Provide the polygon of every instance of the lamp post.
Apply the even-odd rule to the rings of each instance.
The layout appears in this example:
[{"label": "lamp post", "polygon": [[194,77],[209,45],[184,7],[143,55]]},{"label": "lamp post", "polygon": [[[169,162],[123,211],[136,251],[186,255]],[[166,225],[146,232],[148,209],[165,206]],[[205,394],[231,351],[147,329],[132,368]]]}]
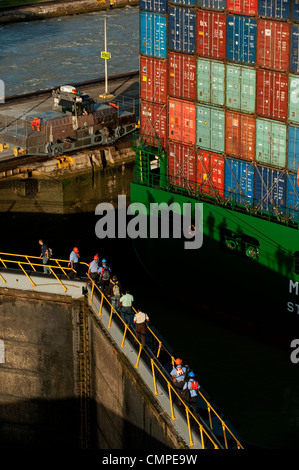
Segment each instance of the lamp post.
[{"label": "lamp post", "polygon": [[106,23],[106,15],[104,18],[104,51],[101,52],[101,58],[105,60],[105,93],[98,96],[105,99],[110,99],[114,97],[114,95],[108,93],[108,66],[107,62],[110,58],[110,54],[107,50],[107,42]]}]

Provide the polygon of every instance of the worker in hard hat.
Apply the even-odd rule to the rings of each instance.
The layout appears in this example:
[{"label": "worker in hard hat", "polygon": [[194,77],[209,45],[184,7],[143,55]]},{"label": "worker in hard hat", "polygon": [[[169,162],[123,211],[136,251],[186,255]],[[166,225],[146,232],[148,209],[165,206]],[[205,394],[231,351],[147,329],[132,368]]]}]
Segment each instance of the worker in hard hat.
[{"label": "worker in hard hat", "polygon": [[[172,377],[178,395],[180,395],[185,382],[186,375],[188,367],[187,365],[185,366],[182,365],[182,359],[178,358],[175,361],[175,366],[170,373]],[[177,399],[177,396],[175,401],[179,404],[180,404],[180,400]]]},{"label": "worker in hard hat", "polygon": [[99,279],[100,287],[105,295],[106,295],[107,291],[107,289],[110,283],[111,271],[110,267],[107,264],[107,263],[106,259],[102,259],[102,261],[101,265],[98,270],[100,281]]},{"label": "worker in hard hat", "polygon": [[97,283],[99,279],[99,275],[98,271],[99,267],[99,259],[98,255],[95,255],[93,259],[89,264],[88,273],[91,279],[96,283]]},{"label": "worker in hard hat", "polygon": [[78,272],[79,260],[80,256],[79,253],[79,249],[76,247],[75,246],[70,254],[68,267],[69,266],[71,269],[68,274],[69,278],[70,278],[74,277]]}]

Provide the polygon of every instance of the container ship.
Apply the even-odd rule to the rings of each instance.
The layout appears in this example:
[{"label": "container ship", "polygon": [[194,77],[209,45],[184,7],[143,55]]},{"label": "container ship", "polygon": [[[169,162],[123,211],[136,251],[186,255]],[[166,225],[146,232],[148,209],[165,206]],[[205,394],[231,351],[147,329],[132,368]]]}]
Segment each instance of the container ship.
[{"label": "container ship", "polygon": [[133,143],[136,153],[135,179],[131,186],[131,202],[141,202],[148,208],[152,202],[191,204],[194,211],[195,203],[203,203],[203,245],[197,250],[184,250],[181,239],[136,241],[135,246],[141,261],[157,281],[173,291],[189,305],[199,305],[203,311],[217,312],[226,323],[232,319],[262,335],[274,335],[287,348],[298,331],[299,319],[299,219],[298,165],[299,161],[299,4],[297,0],[183,0],[179,1],[155,0],[140,0],[140,127]]}]

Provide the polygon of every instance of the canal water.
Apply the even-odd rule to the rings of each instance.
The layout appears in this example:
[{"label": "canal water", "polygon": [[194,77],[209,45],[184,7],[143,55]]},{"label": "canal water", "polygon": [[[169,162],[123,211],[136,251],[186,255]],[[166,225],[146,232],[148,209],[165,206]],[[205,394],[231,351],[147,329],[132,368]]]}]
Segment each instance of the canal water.
[{"label": "canal water", "polygon": [[[258,446],[275,449],[299,448],[299,393],[298,388],[299,364],[291,364],[289,351],[283,351],[240,330],[219,324],[200,311],[186,303],[176,296],[183,259],[183,252],[174,253],[178,261],[178,282],[171,287],[158,283],[154,272],[149,272],[141,260],[142,251],[151,249],[150,241],[145,239],[138,243],[129,239],[98,239],[95,233],[95,226],[99,218],[94,211],[96,204],[111,199],[111,184],[115,184],[115,192],[126,194],[129,200],[128,188],[134,172],[130,170],[122,178],[120,186],[115,179],[104,192],[102,174],[84,175],[73,178],[65,178],[63,185],[68,201],[65,213],[46,213],[36,194],[32,194],[39,212],[31,213],[13,213],[14,201],[10,200],[7,211],[1,214],[1,251],[39,255],[38,238],[43,238],[53,250],[55,256],[66,259],[74,246],[79,246],[82,261],[90,262],[95,252],[106,258],[125,288],[130,288],[138,304],[149,314],[152,322],[179,356],[193,368],[199,381],[245,441]],[[107,13],[111,72],[116,73],[138,69],[138,8],[127,7],[119,10],[27,23],[14,24],[0,27],[0,78],[5,81],[7,94],[11,94],[103,76],[103,65],[99,57],[103,41],[103,16]],[[164,272],[167,279],[167,268],[157,258],[156,269]],[[73,190],[77,203],[72,206],[69,201]],[[186,298],[192,295],[205,295],[198,289],[196,293],[186,292]],[[80,197],[84,193],[84,204],[80,204]]]},{"label": "canal water", "polygon": [[128,6],[123,8],[72,16],[54,18],[31,22],[14,23],[6,25],[0,25],[0,78],[5,82],[5,92],[6,96],[38,90],[39,89],[104,77],[105,73],[104,59],[101,59],[101,51],[104,51],[104,17],[106,15],[108,52],[112,55],[108,62],[108,75],[130,71],[138,70],[139,64],[139,21],[138,8]]}]

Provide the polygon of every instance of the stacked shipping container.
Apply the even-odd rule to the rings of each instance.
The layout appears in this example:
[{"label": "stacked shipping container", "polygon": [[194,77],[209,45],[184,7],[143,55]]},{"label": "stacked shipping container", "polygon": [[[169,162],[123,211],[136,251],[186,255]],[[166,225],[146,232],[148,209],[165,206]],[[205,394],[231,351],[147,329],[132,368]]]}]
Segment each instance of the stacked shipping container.
[{"label": "stacked shipping container", "polygon": [[242,205],[248,205],[262,211],[271,209],[277,215],[290,211],[292,217],[298,220],[299,200],[298,178],[299,154],[299,4],[296,0],[175,0],[140,0],[140,90],[141,108],[140,121],[142,134],[160,138],[168,155],[168,173],[171,184],[192,192],[227,198]]}]

